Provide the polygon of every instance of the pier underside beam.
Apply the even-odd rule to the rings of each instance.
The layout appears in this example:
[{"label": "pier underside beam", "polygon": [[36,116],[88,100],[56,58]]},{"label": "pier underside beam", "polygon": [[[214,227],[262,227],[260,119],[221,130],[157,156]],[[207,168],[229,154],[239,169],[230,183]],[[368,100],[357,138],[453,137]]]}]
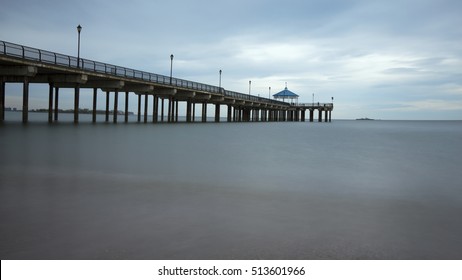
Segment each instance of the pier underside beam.
[{"label": "pier underside beam", "polygon": [[124,84],[123,87],[120,88],[121,91],[130,92],[148,93],[152,93],[154,90],[154,86],[150,85],[132,84]]},{"label": "pier underside beam", "polygon": [[18,82],[12,77],[33,77],[37,74],[38,70],[37,67],[31,66],[0,66],[0,76],[1,76],[5,77],[3,81],[8,81],[11,79],[12,82]]},{"label": "pier underside beam", "polygon": [[175,98],[178,100],[182,101],[186,101],[190,99],[195,97],[196,95],[196,93],[192,91],[179,91],[175,94]]},{"label": "pier underside beam", "polygon": [[177,89],[171,89],[161,88],[159,89],[155,89],[155,94],[164,98],[167,98],[176,95],[177,91]]},{"label": "pier underside beam", "polygon": [[124,81],[114,80],[90,80],[85,83],[82,87],[87,88],[100,88],[104,91],[108,91],[105,89],[109,89],[112,90],[117,89],[121,90],[124,86],[125,85]]}]

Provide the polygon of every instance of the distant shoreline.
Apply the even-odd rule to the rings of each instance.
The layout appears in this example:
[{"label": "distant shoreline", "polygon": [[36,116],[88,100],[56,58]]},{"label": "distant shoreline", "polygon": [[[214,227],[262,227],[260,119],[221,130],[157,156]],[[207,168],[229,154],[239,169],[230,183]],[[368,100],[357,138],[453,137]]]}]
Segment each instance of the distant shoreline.
[{"label": "distant shoreline", "polygon": [[[47,109],[32,109],[27,112],[36,113],[47,113],[50,111]],[[79,114],[92,114],[93,110],[85,108],[81,109],[79,109]],[[58,113],[74,113],[74,109],[58,109]],[[15,108],[5,108],[5,112],[22,112],[22,110],[18,110]],[[96,114],[101,115],[105,115],[107,111],[103,110],[96,110]],[[117,111],[117,115],[125,115],[125,111]],[[114,110],[110,110],[108,114],[114,114]],[[134,113],[129,111],[127,115],[135,115]],[[55,110],[51,111],[54,112],[54,111]]]}]

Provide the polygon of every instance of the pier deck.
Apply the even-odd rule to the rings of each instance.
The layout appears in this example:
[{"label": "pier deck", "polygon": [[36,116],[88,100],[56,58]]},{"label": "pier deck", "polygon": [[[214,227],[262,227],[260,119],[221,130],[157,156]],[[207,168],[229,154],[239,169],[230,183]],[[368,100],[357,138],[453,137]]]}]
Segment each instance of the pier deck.
[{"label": "pier deck", "polygon": [[[74,88],[74,122],[79,123],[79,102],[81,89],[93,89],[93,96],[92,121],[96,122],[96,108],[98,97],[98,88],[106,93],[106,115],[105,122],[109,121],[109,106],[110,94],[113,93],[114,103],[113,113],[119,111],[118,104],[119,93],[125,93],[124,122],[128,121],[128,108],[129,94],[134,92],[138,97],[138,121],[147,121],[149,101],[153,104],[153,122],[163,121],[172,122],[178,122],[178,102],[186,102],[186,122],[193,122],[195,118],[195,104],[202,104],[202,123],[207,121],[207,104],[215,104],[215,121],[220,122],[220,111],[222,104],[227,106],[227,122],[258,121],[306,121],[306,111],[309,110],[309,121],[313,122],[316,109],[318,113],[318,121],[330,122],[333,103],[294,104],[232,91],[220,87],[132,69],[24,46],[3,41],[0,41],[0,122],[5,121],[5,83],[23,83],[22,121],[27,124],[29,107],[29,83],[49,84],[49,95],[48,122],[58,121],[59,107],[59,88]],[[118,123],[118,114],[113,114],[113,122]],[[144,100],[144,113],[142,110],[143,98]],[[167,100],[168,108],[163,107]]]}]

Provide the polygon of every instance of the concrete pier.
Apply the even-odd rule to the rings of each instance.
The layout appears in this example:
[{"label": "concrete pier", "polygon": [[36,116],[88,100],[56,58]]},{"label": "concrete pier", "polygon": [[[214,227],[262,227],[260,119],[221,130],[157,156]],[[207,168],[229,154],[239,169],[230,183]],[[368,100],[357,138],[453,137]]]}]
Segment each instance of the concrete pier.
[{"label": "concrete pier", "polygon": [[95,88],[93,90],[93,99],[92,116],[92,122],[95,123],[96,123],[96,118],[97,102],[97,90],[99,89]]},{"label": "concrete pier", "polygon": [[0,79],[0,121],[4,121],[5,117],[5,84],[4,79],[2,76]]},{"label": "concrete pier", "polygon": [[113,123],[117,123],[118,119],[118,92],[119,91],[115,90],[114,95],[114,102],[113,119]]},{"label": "concrete pier", "polygon": [[[48,122],[58,121],[59,103],[59,88],[74,88],[74,123],[79,123],[79,110],[80,96],[82,89],[93,89],[92,123],[96,123],[97,94],[99,89],[106,93],[105,122],[109,122],[109,115],[110,93],[114,91],[113,118],[113,123],[118,123],[118,98],[119,92],[125,92],[125,112],[124,121],[128,123],[129,95],[135,93],[138,97],[137,121],[141,122],[142,98],[144,94],[144,124],[148,119],[148,112],[149,96],[153,96],[152,107],[153,123],[166,121],[170,123],[178,122],[180,113],[180,103],[185,103],[186,122],[195,122],[196,104],[201,106],[201,122],[207,122],[207,106],[212,103],[215,107],[214,122],[220,122],[222,111],[221,106],[226,104],[227,108],[225,115],[227,122],[306,122],[306,110],[309,110],[309,121],[313,123],[315,111],[318,110],[318,122],[332,122],[333,103],[311,103],[307,104],[297,103],[287,103],[282,101],[226,90],[220,87],[170,77],[88,60],[84,59],[81,67],[77,67],[70,62],[77,61],[74,57],[0,41],[0,122],[5,120],[6,97],[5,83],[22,83],[23,87],[22,122],[28,123],[29,99],[29,83],[49,83]],[[166,112],[166,101],[168,107]],[[54,117],[52,112],[54,106]],[[27,52],[22,51],[27,48]]]},{"label": "concrete pier", "polygon": [[55,122],[58,121],[59,105],[59,87],[56,87],[55,90],[55,94],[54,99],[55,97],[54,108],[54,120]]},{"label": "concrete pier", "polygon": [[53,91],[54,93],[53,83],[49,83],[49,92],[48,109],[48,123],[52,123],[53,121]]}]

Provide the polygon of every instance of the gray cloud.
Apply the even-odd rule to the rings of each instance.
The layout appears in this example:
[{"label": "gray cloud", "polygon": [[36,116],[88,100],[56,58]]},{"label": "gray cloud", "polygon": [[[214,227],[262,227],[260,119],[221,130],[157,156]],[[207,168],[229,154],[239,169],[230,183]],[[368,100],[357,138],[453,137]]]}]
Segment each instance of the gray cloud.
[{"label": "gray cloud", "polygon": [[[357,117],[357,111],[375,108],[377,115],[386,111],[377,109],[379,104],[420,104],[413,107],[411,118],[425,118],[425,100],[432,100],[441,110],[443,102],[461,103],[462,94],[462,36],[461,1],[446,0],[364,1],[317,1],[294,0],[218,1],[145,1],[141,0],[123,1],[15,1],[5,0],[0,11],[0,39],[68,54],[76,53],[76,24],[82,24],[82,57],[162,74],[168,74],[170,53],[175,54],[174,76],[214,84],[218,81],[218,70],[223,69],[223,85],[232,90],[246,92],[250,78],[256,93],[266,94],[270,85],[275,92],[288,82],[291,89],[301,95],[302,101],[310,100],[313,92],[320,101],[329,101],[335,95],[339,117]],[[394,110],[398,115],[405,110]]]}]

